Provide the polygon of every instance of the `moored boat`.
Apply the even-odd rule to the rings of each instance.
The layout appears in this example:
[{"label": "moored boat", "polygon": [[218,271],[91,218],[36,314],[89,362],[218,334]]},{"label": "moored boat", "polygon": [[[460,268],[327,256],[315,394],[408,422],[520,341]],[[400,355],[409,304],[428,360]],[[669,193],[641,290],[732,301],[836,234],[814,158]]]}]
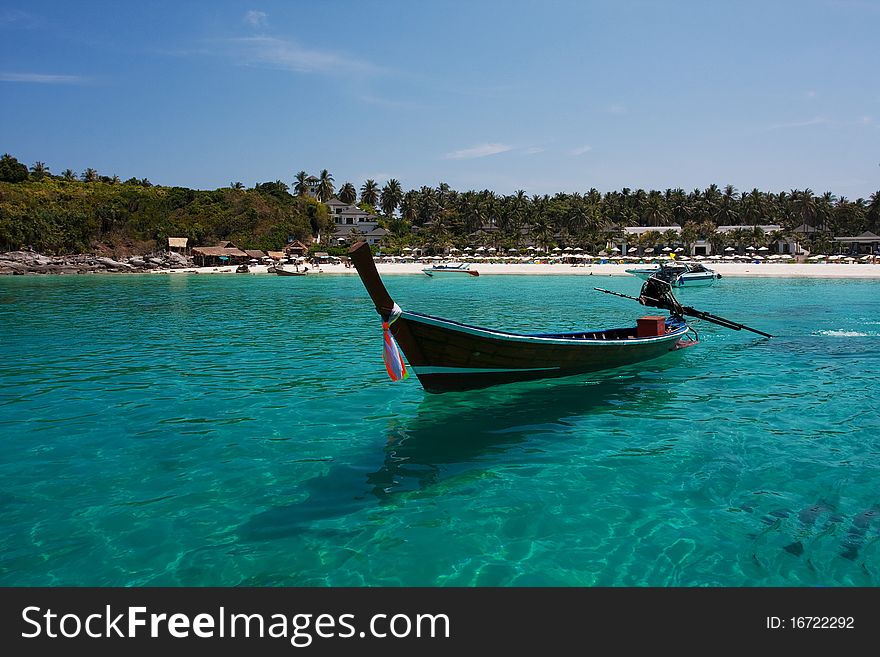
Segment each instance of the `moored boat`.
[{"label": "moored boat", "polygon": [[707,286],[714,284],[716,280],[723,278],[720,274],[698,263],[663,263],[657,268],[642,268],[626,269],[625,271],[646,281],[653,276],[665,281],[674,287],[684,287]]},{"label": "moored boat", "polygon": [[274,274],[282,276],[305,276],[308,272],[308,268],[300,269],[298,265],[295,265],[292,269],[286,267],[280,263],[277,263],[274,268]]},{"label": "moored boat", "polygon": [[421,271],[430,277],[439,276],[455,275],[464,274],[472,276],[479,276],[478,270],[470,269],[470,264],[437,264],[430,267],[423,268]]},{"label": "moored boat", "polygon": [[521,381],[568,376],[610,369],[655,358],[693,342],[686,339],[690,327],[680,315],[642,317],[633,326],[559,333],[519,334],[501,330],[483,328],[415,312],[401,310],[388,293],[378,273],[366,242],[359,242],[350,249],[349,255],[383,322],[386,347],[386,366],[393,379],[407,376],[406,367],[397,350],[398,345],[426,391],[434,393],[468,390]]}]

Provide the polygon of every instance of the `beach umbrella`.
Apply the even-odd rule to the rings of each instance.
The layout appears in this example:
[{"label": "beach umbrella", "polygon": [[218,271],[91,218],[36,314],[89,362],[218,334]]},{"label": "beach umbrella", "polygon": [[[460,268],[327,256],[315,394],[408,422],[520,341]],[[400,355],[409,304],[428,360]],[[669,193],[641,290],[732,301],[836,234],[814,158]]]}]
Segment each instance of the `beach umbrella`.
[{"label": "beach umbrella", "polygon": [[627,253],[633,253],[637,252],[638,249],[635,247],[630,247],[627,251]]},{"label": "beach umbrella", "polygon": [[557,252],[563,251],[562,250],[561,248],[557,246],[552,249],[552,251]]},{"label": "beach umbrella", "polygon": [[675,250],[676,253],[680,253],[684,251],[684,248],[682,247],[677,247]]},{"label": "beach umbrella", "polygon": [[582,252],[583,250],[583,248],[581,247],[575,247],[574,250],[576,252]]},{"label": "beach umbrella", "polygon": [[472,248],[468,246],[469,247],[465,247],[464,251],[467,252],[473,251],[472,250]]},{"label": "beach umbrella", "polygon": [[572,248],[567,246],[564,250],[566,252],[571,252],[572,250]]},{"label": "beach umbrella", "polygon": [[766,251],[770,250],[767,248],[769,247],[763,246],[759,248],[758,247],[758,251]]},{"label": "beach umbrella", "polygon": [[670,247],[666,246],[667,247],[663,247],[662,251],[667,252],[671,252],[672,250]]},{"label": "beach umbrella", "polygon": [[620,252],[620,249],[616,246],[611,249],[611,252]]},{"label": "beach umbrella", "polygon": [[481,252],[485,251],[485,247],[481,246],[476,249],[476,252]]},{"label": "beach umbrella", "polygon": [[508,249],[508,253],[516,253],[518,252],[517,249],[513,248],[509,248],[511,249]]},{"label": "beach umbrella", "polygon": [[453,246],[448,250],[451,252],[460,252],[458,251],[460,250]]},{"label": "beach umbrella", "polygon": [[495,252],[496,250],[496,248],[495,247],[491,247],[487,250],[490,252]]},{"label": "beach umbrella", "polygon": [[652,253],[654,252],[654,248],[652,247],[650,247],[645,249],[645,253]]},{"label": "beach umbrella", "polygon": [[725,252],[731,252],[735,251],[735,248],[730,246],[729,246],[724,249]]},{"label": "beach umbrella", "polygon": [[534,251],[535,249],[535,247],[530,245],[530,246],[527,247],[527,250]]}]

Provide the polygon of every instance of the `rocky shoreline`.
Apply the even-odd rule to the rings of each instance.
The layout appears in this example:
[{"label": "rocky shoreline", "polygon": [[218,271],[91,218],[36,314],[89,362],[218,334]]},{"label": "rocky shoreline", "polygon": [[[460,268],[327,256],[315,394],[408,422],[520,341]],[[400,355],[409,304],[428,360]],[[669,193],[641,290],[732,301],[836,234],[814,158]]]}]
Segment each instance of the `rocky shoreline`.
[{"label": "rocky shoreline", "polygon": [[0,252],[0,275],[51,274],[74,274],[124,272],[142,272],[151,270],[188,268],[194,266],[191,258],[175,252],[165,251],[135,256],[117,260],[112,258],[93,254],[80,254],[56,256],[50,256],[28,251]]}]

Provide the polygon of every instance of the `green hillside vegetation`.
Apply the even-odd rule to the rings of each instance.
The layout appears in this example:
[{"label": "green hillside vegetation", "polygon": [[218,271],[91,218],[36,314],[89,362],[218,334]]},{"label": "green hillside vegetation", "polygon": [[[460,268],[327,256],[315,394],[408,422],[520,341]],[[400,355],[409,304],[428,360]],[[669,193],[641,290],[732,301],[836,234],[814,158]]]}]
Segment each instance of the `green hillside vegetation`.
[{"label": "green hillside vegetation", "polygon": [[[601,193],[594,188],[581,192],[528,196],[522,189],[511,195],[499,195],[489,190],[458,192],[445,184],[406,191],[392,178],[382,188],[373,180],[366,180],[359,189],[347,181],[336,191],[332,174],[324,168],[317,177],[300,170],[295,176],[292,190],[282,181],[261,183],[248,190],[240,183],[212,191],[153,186],[146,179],[121,181],[87,169],[78,177],[69,169],[59,176],[50,175],[47,165],[37,161],[30,169],[7,154],[0,159],[0,251],[30,246],[41,252],[58,254],[88,251],[105,246],[115,251],[145,252],[166,246],[166,237],[188,237],[190,246],[214,244],[229,239],[242,249],[280,250],[290,238],[308,242],[311,236],[322,236],[321,250],[344,254],[344,249],[329,246],[335,227],[325,202],[335,197],[379,215],[379,225],[391,231],[382,239],[382,248],[395,253],[408,246],[419,246],[432,253],[451,247],[492,246],[500,250],[519,249],[529,243],[543,247],[580,246],[597,252],[629,225],[654,227],[637,238],[640,247],[707,239],[717,251],[729,245],[760,246],[797,234],[797,240],[811,250],[827,252],[834,248],[834,237],[880,231],[880,192],[853,200],[828,192],[818,195],[809,189],[772,192],[757,190],[739,192],[731,184],[721,188],[712,183],[706,189],[622,190]],[[779,226],[769,235],[754,227],[762,225]],[[718,233],[718,225],[742,227],[732,232]],[[805,236],[798,228],[805,223],[812,228]],[[680,235],[669,227],[681,226]]]},{"label": "green hillside vegetation", "polygon": [[131,180],[124,182],[103,178],[90,182],[27,172],[23,165],[25,177],[5,156],[0,168],[0,250],[7,251],[30,247],[37,251],[52,254],[78,253],[104,249],[120,254],[146,253],[167,247],[167,237],[188,237],[190,245],[211,245],[226,239],[245,249],[281,250],[290,238],[309,243],[311,236],[333,229],[327,207],[314,199],[289,195],[286,185],[279,181],[259,184],[251,189],[224,188],[212,191],[201,191],[178,187],[151,186],[148,181]]}]

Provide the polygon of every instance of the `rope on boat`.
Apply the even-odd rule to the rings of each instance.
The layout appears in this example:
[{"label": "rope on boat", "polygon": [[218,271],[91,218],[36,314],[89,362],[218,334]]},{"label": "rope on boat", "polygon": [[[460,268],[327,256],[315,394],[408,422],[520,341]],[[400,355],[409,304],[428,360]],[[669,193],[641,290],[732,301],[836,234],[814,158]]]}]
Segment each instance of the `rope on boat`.
[{"label": "rope on boat", "polygon": [[399,318],[402,313],[401,309],[395,302],[387,321],[382,321],[383,337],[383,359],[387,371],[392,381],[396,381],[406,379],[409,375],[399,348],[390,330],[390,326]]}]

